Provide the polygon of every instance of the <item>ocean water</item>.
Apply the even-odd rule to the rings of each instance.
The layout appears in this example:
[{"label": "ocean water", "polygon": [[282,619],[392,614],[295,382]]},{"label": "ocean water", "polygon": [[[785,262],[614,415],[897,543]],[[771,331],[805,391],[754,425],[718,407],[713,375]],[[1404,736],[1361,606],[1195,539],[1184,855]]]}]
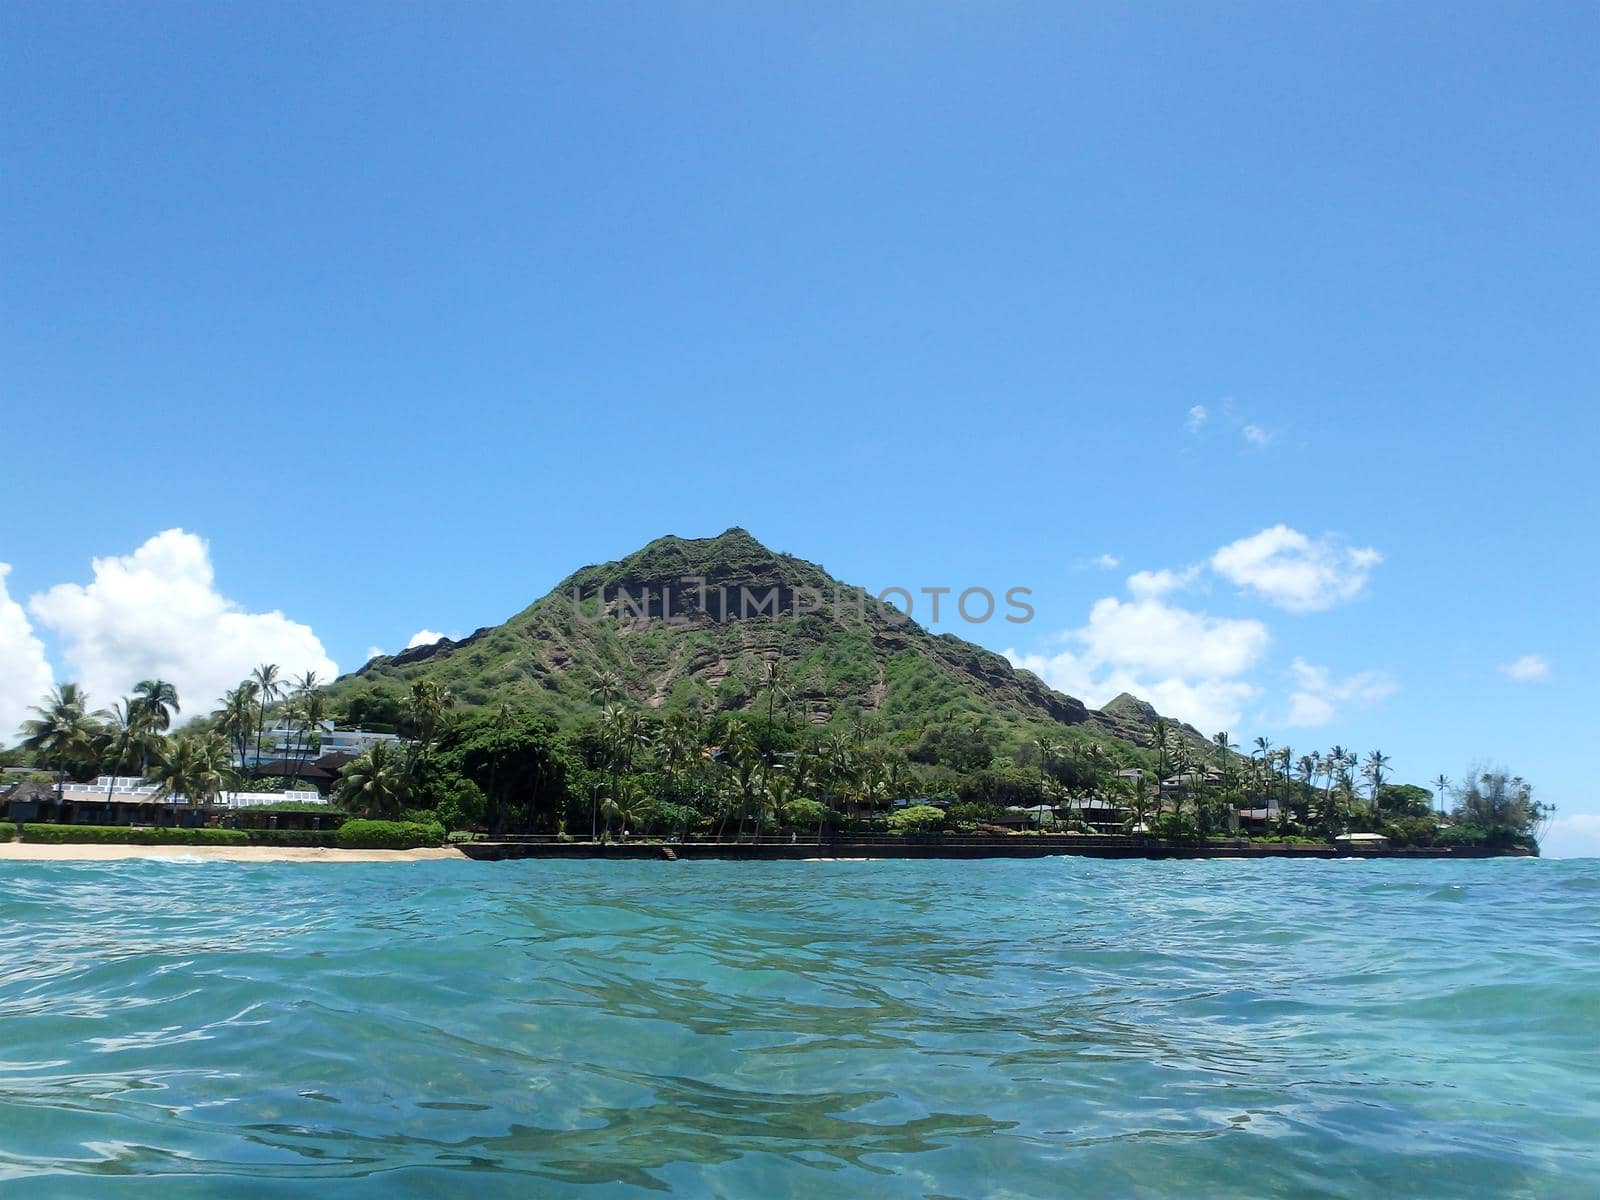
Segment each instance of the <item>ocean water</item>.
[{"label": "ocean water", "polygon": [[0,1195],[7,1197],[882,1197],[1600,1197],[1600,861],[1119,863],[1063,859],[988,862],[231,864],[198,862],[0,863]]}]

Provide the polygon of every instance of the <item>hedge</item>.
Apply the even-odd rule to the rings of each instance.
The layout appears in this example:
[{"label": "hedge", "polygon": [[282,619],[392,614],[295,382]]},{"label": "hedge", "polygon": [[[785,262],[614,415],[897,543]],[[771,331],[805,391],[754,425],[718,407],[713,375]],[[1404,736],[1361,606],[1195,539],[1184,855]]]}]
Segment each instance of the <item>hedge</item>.
[{"label": "hedge", "polygon": [[14,840],[17,834],[18,828],[16,824],[9,822],[0,822],[0,841],[8,842]]},{"label": "hedge", "polygon": [[137,828],[125,826],[65,825],[28,823],[22,827],[22,840],[39,843],[91,843],[157,845],[249,845],[249,838],[243,831],[226,829],[163,827]]},{"label": "hedge", "polygon": [[445,830],[440,824],[357,819],[346,822],[337,833],[337,847],[348,849],[407,849],[442,845],[445,838]]},{"label": "hedge", "polygon": [[317,830],[249,829],[243,830],[252,845],[288,847],[336,847],[338,831],[333,829]]}]

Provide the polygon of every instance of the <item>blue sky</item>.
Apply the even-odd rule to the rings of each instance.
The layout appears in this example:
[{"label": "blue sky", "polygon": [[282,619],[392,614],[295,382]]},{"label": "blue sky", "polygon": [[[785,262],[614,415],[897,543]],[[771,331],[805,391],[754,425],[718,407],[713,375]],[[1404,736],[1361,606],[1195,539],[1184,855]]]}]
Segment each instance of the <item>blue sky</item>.
[{"label": "blue sky", "polygon": [[1,9],[0,357],[8,486],[0,510],[0,717],[14,715],[39,680],[83,678],[112,693],[157,666],[205,691],[248,651],[348,669],[424,629],[459,634],[514,613],[579,564],[623,555],[658,534],[711,535],[733,524],[867,586],[1030,586],[1038,617],[1026,627],[946,625],[1085,693],[1130,680],[1248,738],[1384,749],[1417,781],[1492,759],[1527,774],[1567,817],[1552,844],[1600,848],[1600,798],[1592,792],[1597,396],[1597,13],[1592,5],[816,5],[10,5]]}]

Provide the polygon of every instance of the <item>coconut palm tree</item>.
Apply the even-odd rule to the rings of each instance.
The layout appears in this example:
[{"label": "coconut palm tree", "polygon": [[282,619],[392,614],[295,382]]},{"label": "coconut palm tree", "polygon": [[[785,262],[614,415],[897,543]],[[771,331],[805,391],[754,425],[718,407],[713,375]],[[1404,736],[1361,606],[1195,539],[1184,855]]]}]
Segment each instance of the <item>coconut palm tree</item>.
[{"label": "coconut palm tree", "polygon": [[265,716],[270,705],[283,696],[283,684],[279,677],[279,667],[275,664],[261,664],[252,673],[249,682],[253,683],[258,706],[256,729],[255,768],[259,772],[261,757],[261,742],[264,731]]},{"label": "coconut palm tree", "polygon": [[154,761],[151,774],[158,786],[157,795],[161,797],[182,797],[192,806],[208,805],[216,800],[226,783],[225,766],[229,754],[226,740],[217,735],[191,735],[173,738],[160,752]]},{"label": "coconut palm tree", "polygon": [[1232,755],[1238,748],[1237,744],[1231,742],[1229,732],[1221,731],[1213,735],[1212,742],[1219,750],[1219,773],[1221,774],[1224,786],[1228,786],[1232,779]]},{"label": "coconut palm tree", "polygon": [[54,688],[44,699],[43,704],[29,708],[36,716],[24,722],[21,728],[23,735],[22,748],[32,753],[40,764],[54,771],[57,776],[57,803],[61,802],[65,775],[92,756],[97,733],[96,714],[89,713],[87,696],[76,683],[68,682]]},{"label": "coconut palm tree", "polygon": [[103,733],[104,739],[104,760],[108,765],[106,795],[107,803],[112,799],[115,780],[139,737],[141,730],[138,716],[132,700],[115,702],[109,713]]},{"label": "coconut palm tree", "polygon": [[440,731],[448,712],[456,703],[455,696],[447,687],[435,680],[421,680],[413,684],[410,695],[410,718],[412,729],[425,754],[431,749]]},{"label": "coconut palm tree", "polygon": [[[1046,773],[1050,765],[1061,749],[1059,743],[1046,736],[1037,737],[1033,744],[1039,755],[1039,773],[1038,804],[1044,804],[1046,793]],[[1039,814],[1036,809],[1035,814],[1036,827],[1039,823]]]},{"label": "coconut palm tree", "polygon": [[311,754],[320,749],[320,731],[328,718],[326,694],[319,690],[313,690],[303,695],[294,702],[292,717],[296,722],[295,754],[291,770],[291,778],[299,779]]},{"label": "coconut palm tree", "polygon": [[1158,717],[1153,723],[1151,729],[1151,741],[1158,754],[1158,779],[1165,779],[1169,774],[1168,747],[1168,724],[1163,718]]},{"label": "coconut palm tree", "polygon": [[1379,795],[1389,772],[1390,757],[1375,749],[1368,754],[1361,772],[1371,785],[1371,804],[1374,815],[1379,815]]},{"label": "coconut palm tree", "polygon": [[145,679],[136,684],[130,706],[149,729],[165,733],[170,727],[173,717],[182,711],[175,686],[169,682],[159,679]]},{"label": "coconut palm tree", "polygon": [[622,698],[623,691],[623,682],[619,674],[611,668],[597,668],[592,673],[591,683],[589,691],[590,699],[601,709],[608,708]]},{"label": "coconut palm tree", "polygon": [[255,684],[249,680],[226,692],[217,702],[219,708],[211,714],[218,720],[217,728],[228,740],[234,752],[234,758],[241,768],[247,763],[250,737],[255,725],[256,707]]},{"label": "coconut palm tree", "polygon": [[406,798],[408,787],[408,773],[403,756],[387,742],[381,741],[371,745],[358,757],[343,768],[335,793],[338,803],[348,811],[364,816],[390,817],[398,814]]},{"label": "coconut palm tree", "polygon": [[1451,786],[1451,781],[1442,773],[1432,781],[1439,804],[1439,811],[1442,817],[1445,812],[1445,802],[1447,794]]},{"label": "coconut palm tree", "polygon": [[748,724],[736,719],[731,724],[722,748],[724,759],[731,771],[739,817],[736,840],[742,840],[745,818],[752,813],[756,794],[761,787],[762,758]]}]

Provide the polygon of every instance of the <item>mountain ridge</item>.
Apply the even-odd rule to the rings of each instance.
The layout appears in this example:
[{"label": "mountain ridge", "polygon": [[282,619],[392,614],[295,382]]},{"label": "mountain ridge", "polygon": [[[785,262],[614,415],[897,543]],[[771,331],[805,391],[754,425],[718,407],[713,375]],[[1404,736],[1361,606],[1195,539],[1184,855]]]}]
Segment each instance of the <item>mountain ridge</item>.
[{"label": "mountain ridge", "polygon": [[[1057,727],[1070,738],[1104,738],[1141,748],[1159,716],[1149,703],[1124,693],[1097,711],[997,654],[951,633],[935,633],[859,588],[832,577],[820,564],[770,550],[736,525],[712,538],[661,536],[623,558],[579,567],[543,596],[499,625],[483,626],[459,641],[448,639],[373,659],[330,685],[333,693],[358,698],[362,689],[404,689],[424,678],[437,678],[469,706],[507,701],[546,712],[560,721],[582,718],[599,707],[590,693],[596,675],[611,672],[624,699],[651,709],[696,708],[707,712],[745,710],[756,702],[767,663],[781,662],[790,680],[793,710],[813,725],[872,718],[894,729],[970,720],[1016,729]],[[1205,741],[1192,727],[1169,721],[1186,739]]]}]

